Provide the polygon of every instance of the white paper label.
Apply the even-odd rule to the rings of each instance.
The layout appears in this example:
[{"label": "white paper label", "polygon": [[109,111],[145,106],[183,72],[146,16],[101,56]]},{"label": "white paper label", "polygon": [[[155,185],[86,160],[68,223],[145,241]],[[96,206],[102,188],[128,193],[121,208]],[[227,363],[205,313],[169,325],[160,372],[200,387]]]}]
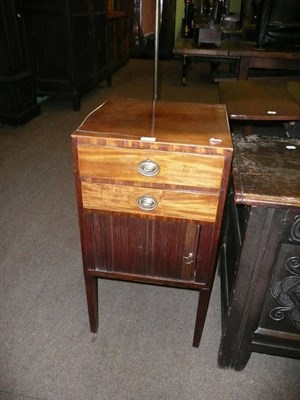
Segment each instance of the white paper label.
[{"label": "white paper label", "polygon": [[156,138],[152,137],[141,137],[140,139],[141,141],[154,142],[156,141]]},{"label": "white paper label", "polygon": [[222,139],[212,137],[211,139],[210,137],[210,144],[213,144],[211,145],[216,144],[222,143]]}]

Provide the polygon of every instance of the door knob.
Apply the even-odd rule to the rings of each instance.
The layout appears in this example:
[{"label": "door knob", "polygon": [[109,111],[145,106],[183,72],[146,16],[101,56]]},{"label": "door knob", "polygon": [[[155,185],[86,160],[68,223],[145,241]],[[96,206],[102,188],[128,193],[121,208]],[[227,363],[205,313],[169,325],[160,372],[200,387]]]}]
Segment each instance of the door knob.
[{"label": "door knob", "polygon": [[183,258],[184,264],[188,265],[194,262],[194,257],[193,253],[189,253],[188,256],[183,256]]}]

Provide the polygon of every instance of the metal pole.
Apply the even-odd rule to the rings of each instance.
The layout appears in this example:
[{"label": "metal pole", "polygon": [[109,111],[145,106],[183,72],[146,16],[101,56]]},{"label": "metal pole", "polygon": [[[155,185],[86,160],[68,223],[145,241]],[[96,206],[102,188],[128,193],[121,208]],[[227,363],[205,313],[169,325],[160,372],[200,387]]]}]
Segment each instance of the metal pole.
[{"label": "metal pole", "polygon": [[157,98],[157,92],[158,72],[158,63],[159,43],[159,37],[160,17],[160,11],[161,13],[160,4],[160,0],[156,0],[156,4],[155,23],[155,39],[154,60],[154,69],[153,90],[153,101],[155,102]]}]

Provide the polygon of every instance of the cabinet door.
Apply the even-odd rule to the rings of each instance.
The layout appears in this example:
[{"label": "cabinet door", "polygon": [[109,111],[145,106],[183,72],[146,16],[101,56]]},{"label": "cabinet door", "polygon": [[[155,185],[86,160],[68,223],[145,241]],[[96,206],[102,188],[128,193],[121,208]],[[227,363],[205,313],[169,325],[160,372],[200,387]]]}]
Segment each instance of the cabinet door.
[{"label": "cabinet door", "polygon": [[106,13],[107,11],[107,0],[91,0],[91,2],[96,13]]},{"label": "cabinet door", "polygon": [[73,58],[76,77],[76,82],[79,92],[85,92],[91,87],[96,85],[97,81],[95,62],[95,57],[92,25],[89,15],[81,15],[72,18]]},{"label": "cabinet door", "polygon": [[38,89],[41,93],[49,91],[55,92],[57,89],[56,85],[60,86],[67,80],[71,74],[71,68],[70,64],[71,56],[69,25],[66,19],[66,12],[65,5],[60,2],[47,2],[43,1],[39,2],[31,0],[23,0],[22,5],[22,11],[25,23],[27,41],[28,41],[33,70]]},{"label": "cabinet door", "polygon": [[69,1],[69,4],[71,15],[78,14],[87,14],[89,11],[89,0],[73,0]]},{"label": "cabinet door", "polygon": [[35,88],[32,74],[30,70],[30,65],[26,43],[22,16],[20,10],[20,0],[9,0],[11,1],[0,0],[0,124],[17,125],[22,124],[30,119],[39,113],[40,107],[37,105],[36,98]]},{"label": "cabinet door", "polygon": [[107,37],[108,35],[107,16],[105,13],[95,13],[93,17],[94,34],[95,48],[95,55],[96,67],[98,76],[98,80],[101,81],[107,78],[108,74],[108,42]]},{"label": "cabinet door", "polygon": [[18,1],[11,1],[7,2],[2,0],[0,2],[0,57],[1,61],[0,66],[0,76],[10,76],[16,73],[21,72],[28,67],[28,62],[26,54],[24,35],[21,17],[18,17]]},{"label": "cabinet door", "polygon": [[186,281],[190,282],[195,280],[197,259],[201,228],[201,225],[184,221],[158,220],[121,215],[103,215],[85,213],[83,217],[84,237],[83,243],[87,246],[83,251],[85,268],[95,271],[110,273],[118,273],[145,277],[149,276],[159,279]]},{"label": "cabinet door", "polygon": [[67,11],[67,15],[70,15],[71,31],[71,37],[72,55],[71,64],[74,69],[70,75],[70,80],[75,79],[77,90],[82,94],[97,83],[96,76],[95,62],[93,38],[93,28],[91,19],[93,14],[93,11],[91,7],[90,0],[71,0],[69,4],[70,9]]}]

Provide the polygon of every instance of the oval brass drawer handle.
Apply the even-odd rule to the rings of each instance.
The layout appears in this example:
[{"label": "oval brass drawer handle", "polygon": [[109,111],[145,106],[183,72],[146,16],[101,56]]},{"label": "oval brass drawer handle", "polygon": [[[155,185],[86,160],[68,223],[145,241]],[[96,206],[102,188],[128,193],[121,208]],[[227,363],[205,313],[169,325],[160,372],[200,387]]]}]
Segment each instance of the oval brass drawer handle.
[{"label": "oval brass drawer handle", "polygon": [[148,195],[145,195],[138,198],[137,199],[137,206],[142,210],[147,211],[151,211],[155,209],[158,205],[158,201],[153,197]]},{"label": "oval brass drawer handle", "polygon": [[137,168],[140,174],[141,174],[144,176],[155,176],[160,173],[160,168],[158,164],[156,162],[149,160],[143,160],[138,164]]}]

